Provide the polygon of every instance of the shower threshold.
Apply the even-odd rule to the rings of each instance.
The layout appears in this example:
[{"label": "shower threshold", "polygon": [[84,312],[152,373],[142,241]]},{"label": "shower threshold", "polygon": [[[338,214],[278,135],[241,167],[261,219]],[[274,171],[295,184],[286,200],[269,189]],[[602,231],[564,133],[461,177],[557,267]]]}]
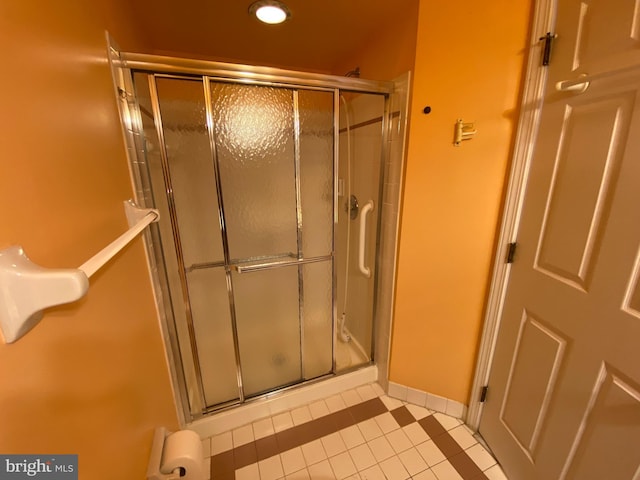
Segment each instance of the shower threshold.
[{"label": "shower threshold", "polygon": [[196,432],[203,438],[231,430],[263,418],[291,410],[311,402],[377,381],[378,375],[377,365],[368,365],[351,372],[325,376],[315,380],[266,394],[260,397],[253,398],[242,404],[216,411],[206,416],[185,425],[185,427]]},{"label": "shower threshold", "polygon": [[212,415],[232,409],[236,409],[249,403],[280,395],[291,390],[295,390],[307,387],[307,386],[326,381],[364,368],[368,368],[375,364],[368,357],[362,346],[349,334],[350,340],[347,342],[337,341],[335,345],[335,371],[315,378],[303,381],[298,381],[283,385],[275,389],[263,391],[246,398],[241,402],[236,399],[226,402],[213,405],[203,409],[202,416],[206,417]]}]

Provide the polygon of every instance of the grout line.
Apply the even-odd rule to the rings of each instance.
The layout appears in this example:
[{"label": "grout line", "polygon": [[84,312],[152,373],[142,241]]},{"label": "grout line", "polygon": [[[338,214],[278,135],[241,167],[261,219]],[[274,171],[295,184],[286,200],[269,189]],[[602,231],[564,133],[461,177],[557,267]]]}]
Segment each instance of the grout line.
[{"label": "grout line", "polygon": [[[211,479],[218,480],[234,479],[237,470],[262,462],[277,455],[283,467],[281,454],[290,450],[315,441],[386,413],[390,413],[400,429],[415,422],[423,429],[450,464],[464,480],[489,480],[464,449],[433,414],[417,420],[404,403],[391,404],[395,407],[391,411],[379,396],[334,411],[320,417],[290,427],[218,454],[211,456]],[[351,459],[351,451],[358,445],[330,458],[334,458],[346,452]],[[313,465],[325,462],[332,468],[328,457]],[[382,462],[376,460],[375,464],[366,470],[389,460],[389,457]],[[309,466],[305,457],[305,468],[308,472]],[[394,451],[392,458],[400,455]],[[365,440],[365,446],[370,442]]]}]

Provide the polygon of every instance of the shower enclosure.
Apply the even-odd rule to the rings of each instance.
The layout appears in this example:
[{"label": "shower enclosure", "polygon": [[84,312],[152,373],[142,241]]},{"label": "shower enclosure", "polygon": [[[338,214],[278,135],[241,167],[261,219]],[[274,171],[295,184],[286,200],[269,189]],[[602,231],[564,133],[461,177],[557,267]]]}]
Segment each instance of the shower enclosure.
[{"label": "shower enclosure", "polygon": [[374,361],[374,316],[383,179],[390,118],[389,101],[392,84],[260,68],[198,62],[129,54],[124,68],[114,69],[120,97],[127,106],[122,112],[124,125],[129,135],[131,170],[140,204],[160,210],[161,220],[146,238],[157,302],[165,321],[165,341],[173,355],[172,366],[187,415],[190,419],[297,385],[361,367]]}]

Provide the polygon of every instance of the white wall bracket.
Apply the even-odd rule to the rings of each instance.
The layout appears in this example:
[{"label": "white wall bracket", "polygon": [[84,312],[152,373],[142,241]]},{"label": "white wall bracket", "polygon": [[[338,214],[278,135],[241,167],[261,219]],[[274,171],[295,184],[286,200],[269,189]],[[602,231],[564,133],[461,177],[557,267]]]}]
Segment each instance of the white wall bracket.
[{"label": "white wall bracket", "polygon": [[462,119],[458,119],[455,124],[454,135],[454,145],[459,146],[462,141],[472,139],[476,135],[477,131],[475,127],[474,123],[463,123]]},{"label": "white wall bracket", "polygon": [[130,200],[125,202],[125,212],[129,223],[130,229],[77,269],[64,269],[44,268],[32,262],[20,246],[12,246],[0,251],[0,327],[5,343],[13,343],[33,328],[42,318],[44,309],[78,300],[86,294],[89,286],[89,278],[132,240],[151,223],[159,220],[159,211],[152,209],[141,209]]}]

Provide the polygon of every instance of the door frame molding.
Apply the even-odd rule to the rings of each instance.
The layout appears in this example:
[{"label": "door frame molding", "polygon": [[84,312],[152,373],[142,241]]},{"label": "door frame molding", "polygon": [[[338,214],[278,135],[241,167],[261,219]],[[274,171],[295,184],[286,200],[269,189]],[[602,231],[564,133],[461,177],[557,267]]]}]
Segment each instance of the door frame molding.
[{"label": "door frame molding", "polygon": [[482,331],[466,419],[466,424],[476,432],[479,427],[483,406],[480,400],[483,387],[488,384],[497,337],[510,274],[510,265],[505,261],[510,242],[516,242],[530,164],[533,157],[540,120],[548,70],[541,65],[543,45],[539,38],[550,32],[554,32],[558,0],[534,0],[526,67],[520,110],[512,160],[502,215],[499,236],[495,245],[495,254]]}]

